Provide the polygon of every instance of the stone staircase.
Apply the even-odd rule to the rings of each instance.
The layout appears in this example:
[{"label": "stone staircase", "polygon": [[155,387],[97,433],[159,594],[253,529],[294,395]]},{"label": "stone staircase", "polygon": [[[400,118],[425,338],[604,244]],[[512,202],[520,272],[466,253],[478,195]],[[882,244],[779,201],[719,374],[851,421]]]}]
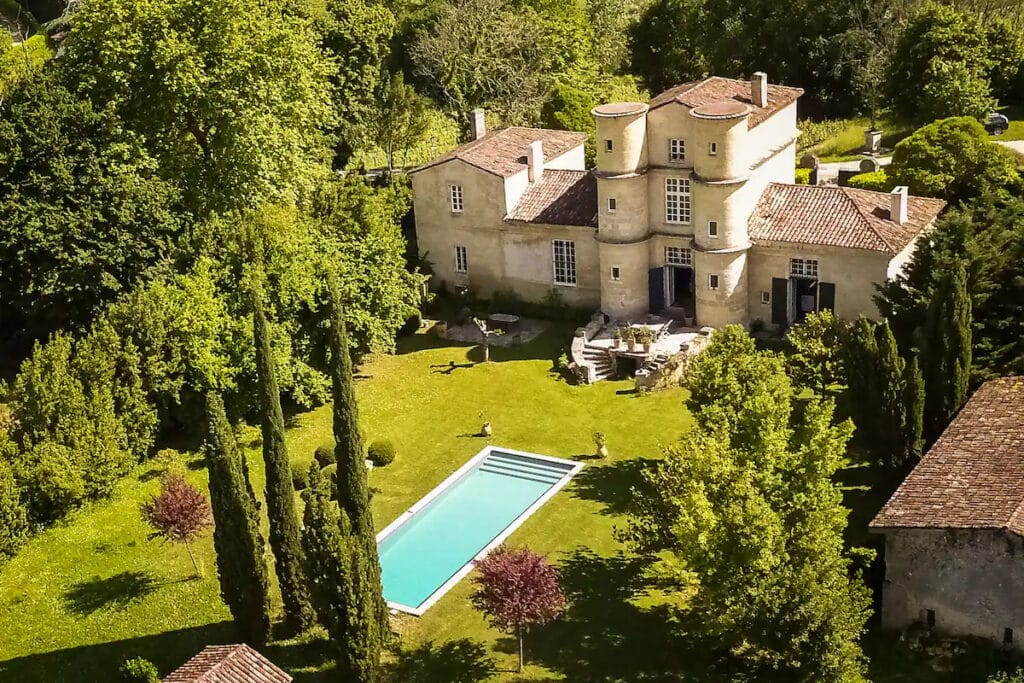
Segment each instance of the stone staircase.
[{"label": "stone staircase", "polygon": [[616,372],[616,365],[614,360],[609,354],[607,348],[594,345],[588,343],[583,346],[582,356],[585,361],[593,368],[592,381],[595,382],[615,377]]}]

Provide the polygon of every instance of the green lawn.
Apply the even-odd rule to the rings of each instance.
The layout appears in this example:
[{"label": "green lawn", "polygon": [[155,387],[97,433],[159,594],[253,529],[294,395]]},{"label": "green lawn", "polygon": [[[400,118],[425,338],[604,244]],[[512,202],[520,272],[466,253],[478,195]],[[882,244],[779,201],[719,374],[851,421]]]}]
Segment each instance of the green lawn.
[{"label": "green lawn", "polygon": [[[422,333],[401,341],[398,355],[374,357],[360,368],[358,391],[367,438],[391,438],[399,453],[393,465],[372,471],[373,509],[378,528],[388,523],[488,443],[563,457],[586,458],[587,468],[513,534],[511,541],[545,552],[558,564],[572,607],[563,618],[527,639],[529,666],[523,676],[510,673],[515,661],[512,641],[491,629],[467,602],[471,584],[465,580],[420,618],[398,617],[401,646],[389,658],[390,681],[554,680],[702,680],[700,640],[670,635],[664,611],[645,594],[644,562],[625,554],[613,535],[643,467],[687,428],[689,421],[681,388],[640,397],[624,382],[606,382],[590,387],[571,386],[551,371],[552,363],[572,331],[563,326],[514,351],[493,350],[491,364],[476,364],[478,348],[442,345]],[[190,579],[191,567],[184,549],[150,540],[138,513],[139,504],[158,489],[156,466],[149,465],[121,484],[112,500],[88,507],[61,526],[43,532],[0,572],[0,611],[5,629],[0,637],[0,681],[109,681],[122,658],[145,655],[167,673],[208,643],[234,641],[233,627],[218,595],[211,538],[205,537],[195,550],[206,570],[204,579]],[[936,674],[900,648],[891,636],[871,634],[865,642],[873,659],[872,680],[889,682],[982,681],[973,663],[947,675]],[[320,633],[298,641],[274,643],[267,653],[303,683],[329,679],[332,664]],[[288,437],[294,459],[308,463],[316,446],[330,439],[330,411],[323,408],[294,417]],[[866,468],[844,477],[859,534],[883,497]],[[611,454],[607,461],[590,460],[595,429],[606,433]],[[194,454],[181,458],[189,479],[205,485],[201,460]],[[476,436],[482,411],[494,423],[490,441]],[[256,449],[252,469],[257,489],[262,489],[262,465]],[[251,428],[244,436],[250,448],[257,448]]]}]

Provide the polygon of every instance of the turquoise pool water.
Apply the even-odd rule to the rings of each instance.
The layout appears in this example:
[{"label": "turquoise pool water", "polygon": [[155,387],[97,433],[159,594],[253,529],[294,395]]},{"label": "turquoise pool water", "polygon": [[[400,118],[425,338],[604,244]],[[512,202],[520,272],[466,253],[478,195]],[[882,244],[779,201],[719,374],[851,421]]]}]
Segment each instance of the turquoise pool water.
[{"label": "turquoise pool water", "polygon": [[578,466],[572,462],[537,458],[529,455],[490,449],[481,460],[419,509],[413,508],[409,516],[379,542],[379,548],[384,594],[387,601],[414,610],[419,609],[430,597],[467,566],[472,559],[512,525],[519,522],[526,511]]}]

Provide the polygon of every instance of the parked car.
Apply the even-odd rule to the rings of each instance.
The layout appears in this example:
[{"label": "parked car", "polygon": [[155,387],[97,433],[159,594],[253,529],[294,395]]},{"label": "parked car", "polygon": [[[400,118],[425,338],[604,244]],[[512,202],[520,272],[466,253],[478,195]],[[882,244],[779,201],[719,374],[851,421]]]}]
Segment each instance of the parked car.
[{"label": "parked car", "polygon": [[988,115],[984,125],[987,132],[991,135],[1001,135],[1007,131],[1009,124],[1009,119],[1005,115],[993,112]]}]

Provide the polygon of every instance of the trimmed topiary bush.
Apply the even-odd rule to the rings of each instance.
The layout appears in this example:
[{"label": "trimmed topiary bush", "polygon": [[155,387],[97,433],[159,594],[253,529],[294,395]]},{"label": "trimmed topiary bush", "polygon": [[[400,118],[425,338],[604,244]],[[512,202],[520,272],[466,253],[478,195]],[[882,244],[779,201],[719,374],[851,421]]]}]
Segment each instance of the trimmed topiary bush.
[{"label": "trimmed topiary bush", "polygon": [[329,478],[331,490],[331,497],[334,501],[338,499],[338,490],[337,467],[335,463],[322,468],[322,472],[326,478]]},{"label": "trimmed topiary bush", "polygon": [[138,657],[130,659],[124,661],[119,670],[121,676],[121,680],[127,683],[160,683],[159,672],[155,665],[150,661],[144,658]]},{"label": "trimmed topiary bush", "polygon": [[878,171],[859,174],[850,178],[848,182],[849,186],[854,188],[868,190],[884,192],[888,192],[892,190],[894,186],[894,182],[890,179],[883,168]]},{"label": "trimmed topiary bush", "polygon": [[804,185],[808,185],[810,181],[811,169],[807,168],[795,168],[795,184]]},{"label": "trimmed topiary bush", "polygon": [[333,442],[316,447],[314,458],[321,468],[323,468],[336,463],[335,446]]},{"label": "trimmed topiary bush", "polygon": [[385,440],[372,442],[368,449],[368,459],[376,466],[385,466],[393,462],[395,458],[395,448],[391,441]]},{"label": "trimmed topiary bush", "polygon": [[293,486],[296,491],[301,491],[306,489],[308,485],[309,473],[309,466],[307,463],[293,462],[290,464]]}]

